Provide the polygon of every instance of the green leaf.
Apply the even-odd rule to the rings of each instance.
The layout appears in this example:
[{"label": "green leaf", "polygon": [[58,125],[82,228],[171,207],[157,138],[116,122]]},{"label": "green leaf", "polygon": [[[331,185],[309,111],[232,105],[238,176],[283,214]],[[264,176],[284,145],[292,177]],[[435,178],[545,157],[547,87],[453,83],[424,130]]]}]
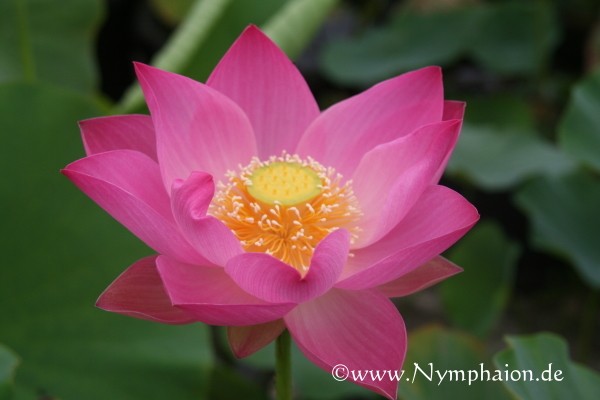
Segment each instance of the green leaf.
[{"label": "green leaf", "polygon": [[[507,337],[508,348],[496,354],[494,361],[498,369],[510,371],[519,370],[523,372],[523,378],[519,380],[505,379],[504,383],[518,399],[527,400],[568,400],[572,399],[589,400],[596,400],[600,391],[600,374],[583,366],[569,360],[567,344],[562,338],[550,333],[540,333],[535,335],[511,336]],[[531,371],[532,381],[528,378],[523,371]]]},{"label": "green leaf", "polygon": [[0,400],[7,400],[11,398],[11,395],[15,371],[19,363],[17,356],[9,349],[0,343]]},{"label": "green leaf", "polygon": [[321,67],[326,75],[338,84],[366,86],[407,71],[434,64],[446,66],[466,57],[472,58],[486,68],[497,73],[512,75],[530,75],[538,73],[543,69],[558,39],[559,34],[552,4],[543,1],[533,2],[509,1],[458,7],[436,12],[418,12],[404,8],[391,15],[389,24],[369,29],[353,38],[343,39],[331,42],[324,50],[321,61]]},{"label": "green leaf", "polygon": [[596,177],[584,172],[577,172],[565,176],[540,178],[529,183],[517,192],[515,199],[517,205],[525,211],[531,220],[533,231],[533,239],[537,245],[554,253],[562,254],[573,262],[582,278],[590,285],[596,288],[600,288],[600,248],[598,244],[600,232],[600,182]]},{"label": "green leaf", "polygon": [[[506,400],[510,398],[500,383],[481,379],[480,369],[489,370],[490,366],[488,365],[483,346],[478,340],[466,334],[444,330],[439,327],[434,326],[420,329],[409,335],[409,346],[403,368],[405,372],[399,387],[399,398],[405,400],[470,399],[481,399]],[[473,371],[470,375],[472,379],[469,385],[469,371]],[[464,371],[464,380],[462,380],[461,371]],[[475,372],[479,375],[476,379]]]},{"label": "green leaf", "polygon": [[171,25],[175,25],[182,20],[186,16],[194,2],[194,0],[151,0],[150,3],[162,19],[166,22]]},{"label": "green leaf", "polygon": [[291,0],[276,14],[268,20],[264,26],[264,32],[292,59],[296,58],[313,37],[319,27],[339,0]]},{"label": "green leaf", "polygon": [[493,96],[460,97],[466,101],[467,107],[467,111],[465,115],[465,121],[470,125],[489,126],[505,130],[515,130],[520,131],[533,132],[535,128],[535,120],[530,105],[522,98],[515,96],[514,93],[494,93]]},{"label": "green leaf", "polygon": [[193,54],[188,65],[182,71],[183,74],[199,81],[205,81],[220,59],[236,39],[249,24],[255,24],[261,26],[272,16],[281,10],[290,0],[251,0],[242,2],[234,1],[230,3],[218,22],[211,31],[208,38],[202,43],[195,54]]},{"label": "green leaf", "polygon": [[558,26],[552,4],[545,1],[526,2],[518,1],[510,1],[508,2],[499,2],[486,8],[486,15],[482,20],[476,35],[473,35],[470,52],[473,57],[485,67],[492,71],[505,74],[537,74],[543,69],[551,51],[557,43],[559,37]]},{"label": "green leaf", "polygon": [[31,82],[42,81],[89,93],[95,89],[97,82],[96,71],[93,61],[93,39],[102,15],[101,0],[65,0],[58,3],[45,0],[2,0],[0,4],[0,83],[12,81]]},{"label": "green leaf", "polygon": [[339,0],[252,0],[245,2],[233,2],[228,8],[223,18],[211,33],[209,37],[194,56],[184,74],[200,81],[204,81],[233,42],[249,24],[257,24],[275,42],[282,48],[290,58],[295,58],[309,42],[329,12]]},{"label": "green leaf", "polygon": [[[152,64],[156,67],[185,75],[200,81],[204,81],[227,49],[249,24],[264,24],[264,31],[290,56],[296,56],[308,43],[328,13],[339,0],[253,0],[249,1],[215,0],[198,0],[189,12],[188,16],[180,25],[169,41],[153,60]],[[134,84],[125,95],[115,112],[122,113],[129,113],[142,107],[143,98],[138,85]]]},{"label": "green leaf", "polygon": [[540,175],[557,175],[562,174],[574,168],[573,161],[550,144],[537,137],[533,132],[465,124],[447,170],[451,174],[465,176],[479,186],[488,190],[502,190],[515,185],[528,178]]},{"label": "green leaf", "polygon": [[505,237],[498,225],[491,222],[483,222],[478,225],[447,254],[448,258],[463,268],[464,272],[442,283],[439,288],[442,300],[450,318],[455,325],[479,336],[485,336],[497,322],[505,308],[512,288],[517,260],[520,252],[518,245]]},{"label": "green leaf", "polygon": [[[178,27],[162,50],[153,57],[152,64],[156,67],[174,72],[179,72],[189,64],[191,58],[208,36],[211,30],[225,11],[232,0],[197,0],[189,11],[189,15]],[[124,95],[116,110],[117,113],[125,114],[133,112],[142,107],[144,97],[138,84],[134,83]]]},{"label": "green leaf", "polygon": [[206,345],[206,332],[200,325],[178,327],[156,324],[102,311],[94,307],[95,300],[111,281],[130,264],[151,251],[75,188],[59,171],[66,164],[84,155],[76,122],[80,119],[101,115],[99,106],[84,96],[54,87],[22,84],[0,85],[0,131],[4,133],[0,166],[5,173],[0,191],[0,216],[4,229],[11,233],[3,236],[3,267],[0,272],[0,341],[11,347],[22,358],[15,390],[18,400],[29,400],[52,396],[63,400],[150,399],[205,399],[206,370],[213,357]]},{"label": "green leaf", "polygon": [[561,147],[576,159],[590,165],[600,171],[600,69],[596,72],[575,86],[568,106],[559,126],[559,142]]},{"label": "green leaf", "polygon": [[428,14],[409,12],[394,14],[391,24],[366,31],[363,35],[353,38],[331,42],[324,50],[321,63],[324,73],[334,81],[341,84],[366,86],[403,72],[434,64],[446,65],[454,61],[465,52],[472,38],[472,32],[477,28],[481,10],[477,8],[460,8],[455,10]]}]

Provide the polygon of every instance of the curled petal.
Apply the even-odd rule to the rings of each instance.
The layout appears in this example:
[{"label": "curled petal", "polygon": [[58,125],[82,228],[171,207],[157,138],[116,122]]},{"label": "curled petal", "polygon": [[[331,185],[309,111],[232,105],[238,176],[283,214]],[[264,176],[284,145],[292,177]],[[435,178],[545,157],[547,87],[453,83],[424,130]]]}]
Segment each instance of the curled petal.
[{"label": "curled petal", "polygon": [[145,115],[122,115],[118,116],[111,116],[101,117],[80,121],[79,124],[86,153],[88,156],[98,153],[114,150],[128,149],[138,151],[145,154],[155,161],[157,160],[156,149],[156,139],[151,117]]},{"label": "curled petal", "polygon": [[450,152],[458,134],[461,121],[451,120],[425,126],[408,135],[377,147],[366,154],[361,161],[353,178],[354,189],[363,213],[360,224],[362,232],[356,243],[356,247],[363,247],[378,240],[393,228],[411,209],[419,199],[424,190],[431,185],[432,180],[441,163]]},{"label": "curled petal", "polygon": [[222,222],[211,216],[206,214],[214,193],[214,183],[211,175],[201,172],[193,172],[186,181],[176,180],[173,185],[172,192],[172,207],[174,216],[180,228],[188,240],[200,254],[216,265],[224,266],[229,259],[238,254],[242,253],[241,245],[230,229],[225,226]]},{"label": "curled petal", "polygon": [[[333,367],[340,364],[349,370],[387,370],[396,371],[401,369],[406,351],[406,332],[403,320],[396,308],[385,296],[374,291],[345,291],[333,289],[325,295],[300,305],[285,317],[285,322],[295,342],[308,359],[329,373],[336,373]],[[378,380],[366,375],[364,380],[354,382],[391,399],[395,399],[398,381],[391,379]],[[347,379],[353,380],[351,373]]]},{"label": "curled petal", "polygon": [[412,132],[423,125],[441,121],[443,109],[443,91],[441,71],[439,67],[429,67],[407,73],[383,82],[358,95],[336,104],[325,111],[310,125],[298,145],[297,153],[302,156],[310,156],[324,165],[332,166],[346,178],[351,177],[363,155],[378,145],[389,142]]},{"label": "curled petal", "polygon": [[380,286],[376,289],[388,297],[400,297],[407,296],[411,294],[425,289],[447,278],[463,271],[460,267],[440,256],[439,256],[395,280]]},{"label": "curled petal", "polygon": [[181,234],[171,212],[169,198],[162,184],[158,165],[147,156],[137,151],[125,150],[117,150],[93,155],[71,163],[61,172],[93,200],[150,247],[160,254],[166,254],[182,261],[204,265],[212,264],[195,251]]},{"label": "curled petal", "polygon": [[267,36],[254,26],[249,26],[231,47],[219,63],[207,81],[207,85],[226,95],[238,104],[248,116],[255,132],[259,156],[264,159],[274,155],[280,155],[284,150],[292,154],[305,128],[319,115],[319,109],[302,75],[287,57]]},{"label": "curled petal", "polygon": [[477,211],[467,200],[457,193],[443,186],[431,186],[424,193],[406,217],[389,233],[382,239],[370,246],[353,251],[354,257],[350,258],[336,287],[355,290],[369,288],[381,285],[400,278],[444,251],[466,233],[476,222],[479,218]]},{"label": "curled petal", "polygon": [[247,292],[266,301],[277,303],[287,302],[300,303],[323,294],[334,285],[341,273],[348,255],[349,241],[349,235],[347,231],[340,229],[331,233],[319,243],[314,252],[308,272],[305,276],[292,267],[267,254],[261,253],[245,253],[235,257],[227,263],[225,270],[239,286]]},{"label": "curled petal", "polygon": [[442,120],[444,121],[456,119],[459,120],[463,120],[464,115],[466,106],[466,103],[461,101],[447,100],[444,102],[444,106]]},{"label": "curled petal", "polygon": [[[461,131],[466,104],[465,102],[455,101],[444,101],[444,111],[442,121],[457,120],[461,121],[457,131]],[[449,161],[453,151],[449,151],[444,159],[438,168],[438,169],[432,180],[432,184],[437,184],[441,178]],[[454,148],[458,139],[458,134],[455,138],[455,142],[451,144],[451,149],[455,149]]]},{"label": "curled petal", "polygon": [[221,268],[209,268],[181,263],[167,257],[159,256],[157,263],[158,270],[172,303],[176,306],[183,309],[199,321],[213,325],[232,326],[253,325],[265,323],[281,318],[293,308],[296,304],[286,303],[275,304],[263,301],[243,291],[235,283]]},{"label": "curled petal", "polygon": [[274,321],[258,325],[244,326],[231,326],[227,328],[227,335],[230,346],[234,354],[238,358],[244,358],[254,353],[268,345],[280,335],[285,328],[284,321],[280,319]]},{"label": "curled petal", "polygon": [[126,270],[103,292],[97,301],[96,306],[104,310],[142,319],[169,324],[183,324],[195,322],[194,318],[183,310],[172,305],[166,293],[155,264],[156,256],[152,256],[137,261]]}]

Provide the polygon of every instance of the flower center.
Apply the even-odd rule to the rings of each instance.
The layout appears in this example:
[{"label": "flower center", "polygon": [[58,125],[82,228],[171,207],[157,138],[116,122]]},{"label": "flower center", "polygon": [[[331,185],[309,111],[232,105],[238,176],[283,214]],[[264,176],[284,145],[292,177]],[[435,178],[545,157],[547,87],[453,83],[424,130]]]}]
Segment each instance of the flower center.
[{"label": "flower center", "polygon": [[305,202],[321,193],[321,179],[317,173],[311,168],[295,162],[273,162],[254,170],[250,178],[251,184],[247,187],[248,193],[257,200],[261,201],[267,204],[281,204],[287,206],[291,206]]},{"label": "flower center", "polygon": [[218,190],[209,208],[209,213],[220,220],[232,230],[247,252],[262,252],[270,254],[295,268],[303,274],[307,272],[314,249],[323,238],[336,229],[345,228],[350,232],[352,242],[356,240],[359,232],[357,222],[361,215],[357,200],[353,193],[351,181],[343,182],[343,177],[332,168],[326,168],[317,162],[309,158],[305,160],[296,155],[285,154],[280,157],[272,157],[265,162],[255,158],[238,172],[228,172],[228,183],[219,182],[217,186]]}]

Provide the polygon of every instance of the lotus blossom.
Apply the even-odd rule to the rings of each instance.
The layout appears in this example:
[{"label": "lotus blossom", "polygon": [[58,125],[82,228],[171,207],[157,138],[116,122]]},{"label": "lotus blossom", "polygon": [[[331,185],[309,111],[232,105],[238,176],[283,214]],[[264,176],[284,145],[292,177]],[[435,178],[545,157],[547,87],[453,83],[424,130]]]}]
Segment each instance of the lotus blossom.
[{"label": "lotus blossom", "polygon": [[[396,370],[402,367],[407,343],[404,321],[390,298],[409,295],[461,271],[439,255],[468,231],[479,218],[476,209],[458,193],[438,184],[461,128],[465,103],[444,100],[440,67],[428,67],[392,78],[321,112],[303,77],[281,50],[257,28],[250,25],[229,49],[205,84],[142,64],[134,65],[151,115],[127,115],[96,118],[80,122],[86,157],[70,164],[62,172],[80,189],[158,254],[136,261],[107,288],[96,303],[101,309],[168,324],[203,323],[228,327],[228,339],[235,355],[242,358],[264,347],[287,329],[305,357],[326,371],[341,363],[354,370]],[[365,380],[357,383],[391,399],[396,397],[397,382]]]}]

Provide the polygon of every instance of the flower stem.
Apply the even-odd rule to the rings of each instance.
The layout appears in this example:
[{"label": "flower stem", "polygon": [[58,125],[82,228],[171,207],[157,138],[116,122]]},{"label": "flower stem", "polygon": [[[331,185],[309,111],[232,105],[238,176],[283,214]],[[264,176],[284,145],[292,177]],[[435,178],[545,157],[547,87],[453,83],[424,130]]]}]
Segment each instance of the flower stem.
[{"label": "flower stem", "polygon": [[276,392],[276,400],[292,400],[292,387],[291,364],[291,342],[290,335],[286,329],[276,340],[276,374],[275,378]]}]

